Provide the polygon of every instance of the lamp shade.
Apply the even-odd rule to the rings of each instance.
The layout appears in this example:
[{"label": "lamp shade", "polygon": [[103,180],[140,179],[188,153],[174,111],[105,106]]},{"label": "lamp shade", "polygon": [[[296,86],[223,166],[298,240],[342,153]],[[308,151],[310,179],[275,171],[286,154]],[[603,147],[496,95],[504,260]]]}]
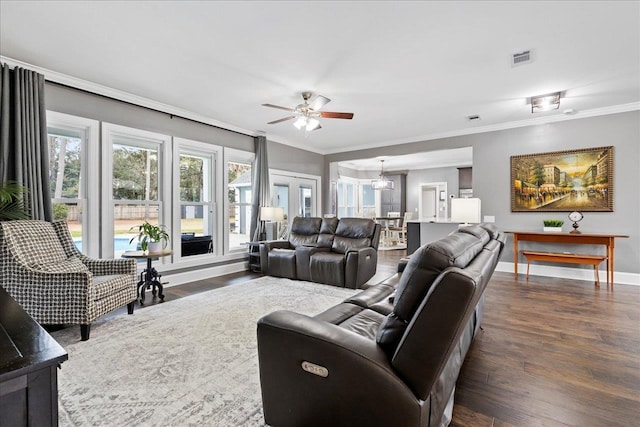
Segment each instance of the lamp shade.
[{"label": "lamp shade", "polygon": [[455,198],[451,200],[451,221],[461,223],[480,223],[481,215],[481,200],[478,198]]},{"label": "lamp shade", "polygon": [[260,220],[265,221],[284,221],[284,209],[281,207],[260,207]]}]

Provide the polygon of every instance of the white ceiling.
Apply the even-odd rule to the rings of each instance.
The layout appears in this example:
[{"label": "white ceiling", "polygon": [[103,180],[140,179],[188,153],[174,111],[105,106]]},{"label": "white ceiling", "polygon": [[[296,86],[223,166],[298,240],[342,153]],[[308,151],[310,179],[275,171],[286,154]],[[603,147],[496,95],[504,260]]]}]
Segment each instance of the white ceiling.
[{"label": "white ceiling", "polygon": [[[0,1],[0,56],[166,104],[252,134],[265,131],[269,139],[321,153],[331,153],[401,143],[537,122],[544,118],[570,118],[640,108],[640,3],[636,1],[533,1],[331,2],[271,1],[240,2],[170,1],[108,1],[102,2]],[[355,113],[354,120],[322,119],[322,129],[306,135],[287,122],[269,126],[265,123],[286,116],[287,112],[263,107],[263,102],[295,107],[305,89],[333,99],[323,110]],[[532,115],[527,102],[528,97],[563,90],[560,110]],[[527,49],[534,50],[534,63],[511,67],[510,55]],[[481,121],[468,122],[467,115],[480,114]],[[561,116],[567,108],[578,112],[573,116]]]}]

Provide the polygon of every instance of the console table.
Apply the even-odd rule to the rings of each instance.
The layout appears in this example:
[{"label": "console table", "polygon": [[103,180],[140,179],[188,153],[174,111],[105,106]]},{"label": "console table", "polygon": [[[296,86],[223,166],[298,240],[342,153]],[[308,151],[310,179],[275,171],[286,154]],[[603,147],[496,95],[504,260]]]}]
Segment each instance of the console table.
[{"label": "console table", "polygon": [[160,302],[164,302],[163,286],[160,281],[161,275],[156,269],[152,267],[152,260],[171,255],[174,252],[170,250],[164,250],[155,252],[139,251],[126,251],[121,255],[123,258],[146,259],[147,263],[146,267],[140,275],[140,279],[137,285],[140,305],[144,305],[145,295],[145,289],[152,288],[152,294],[155,298],[156,292],[156,288],[158,289],[157,294]]},{"label": "console table", "polygon": [[66,351],[37,323],[33,320],[7,292],[0,285],[0,426],[58,426],[58,405],[57,372],[58,366],[68,358]]},{"label": "console table", "polygon": [[601,245],[605,246],[606,250],[604,255],[607,269],[607,283],[613,286],[614,280],[614,258],[615,238],[628,238],[628,235],[606,234],[581,233],[555,232],[541,232],[519,231],[507,231],[505,232],[513,235],[514,259],[514,273],[517,278],[518,272],[518,260],[519,256],[518,245],[518,241],[527,241],[556,244],[571,244],[594,245]]}]

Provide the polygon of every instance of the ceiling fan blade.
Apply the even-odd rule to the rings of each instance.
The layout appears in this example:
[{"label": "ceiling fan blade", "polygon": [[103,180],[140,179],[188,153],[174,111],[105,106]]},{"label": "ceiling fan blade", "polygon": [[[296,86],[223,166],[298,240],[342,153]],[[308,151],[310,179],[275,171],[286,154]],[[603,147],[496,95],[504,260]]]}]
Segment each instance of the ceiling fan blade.
[{"label": "ceiling fan blade", "polygon": [[283,110],[293,112],[291,111],[295,111],[292,108],[284,107],[272,104],[262,104],[262,106],[274,108]]},{"label": "ceiling fan blade", "polygon": [[335,112],[320,112],[320,116],[324,118],[328,118],[347,119],[352,119],[354,115],[353,113]]},{"label": "ceiling fan blade", "polygon": [[266,123],[269,124],[275,124],[289,120],[296,118],[296,116],[289,116],[287,117],[273,121]]},{"label": "ceiling fan blade", "polygon": [[321,95],[317,95],[309,104],[309,108],[312,110],[317,111],[329,102],[330,102],[330,99],[325,97]]}]

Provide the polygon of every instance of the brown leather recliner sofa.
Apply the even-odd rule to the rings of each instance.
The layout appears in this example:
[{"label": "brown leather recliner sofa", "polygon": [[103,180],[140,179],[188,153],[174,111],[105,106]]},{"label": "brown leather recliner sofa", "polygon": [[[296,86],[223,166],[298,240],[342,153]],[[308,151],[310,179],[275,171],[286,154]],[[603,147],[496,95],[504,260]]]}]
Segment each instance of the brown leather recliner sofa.
[{"label": "brown leather recliner sofa", "polygon": [[484,290],[496,266],[504,246],[504,235],[488,224],[461,229],[442,239],[423,246],[416,251],[405,265],[401,264],[396,275],[363,291],[318,315],[311,317],[287,311],[277,311],[259,319],[257,329],[261,386],[265,422],[274,426],[447,426],[451,419],[455,386],[463,361],[481,322],[484,304]]},{"label": "brown leather recliner sofa", "polygon": [[380,235],[380,225],[369,219],[359,218],[341,218],[295,217],[292,224],[289,240],[266,241],[260,245],[261,272],[269,275],[356,289],[365,283],[375,274],[377,266],[377,251]]}]

